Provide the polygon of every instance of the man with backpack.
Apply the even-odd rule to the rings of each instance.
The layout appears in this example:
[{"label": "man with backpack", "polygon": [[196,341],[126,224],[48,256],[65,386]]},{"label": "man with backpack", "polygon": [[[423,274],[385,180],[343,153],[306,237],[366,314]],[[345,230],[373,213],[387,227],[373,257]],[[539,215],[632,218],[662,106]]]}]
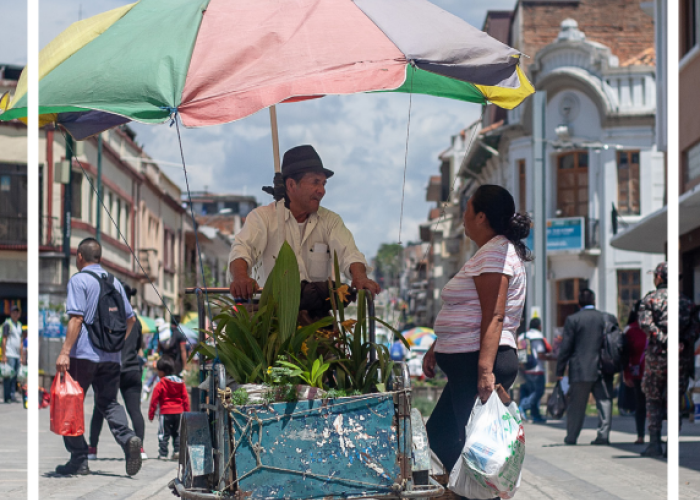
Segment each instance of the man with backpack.
[{"label": "man with backpack", "polygon": [[526,413],[529,409],[533,423],[542,423],[547,420],[540,413],[540,401],[545,391],[545,370],[543,361],[548,353],[552,353],[552,348],[541,332],[542,324],[540,318],[531,318],[529,325],[529,330],[518,336],[518,350],[520,365],[525,381],[520,390],[520,413],[522,418],[526,420]]},{"label": "man with backpack", "polygon": [[583,425],[589,395],[593,393],[598,411],[599,423],[596,439],[591,442],[592,445],[608,445],[612,419],[613,374],[603,368],[601,352],[604,345],[604,337],[610,325],[617,325],[617,320],[613,316],[595,309],[595,293],[589,289],[583,289],[578,296],[580,311],[566,318],[557,361],[556,375],[561,381],[568,364],[570,388],[568,393],[567,422],[567,435],[564,442],[569,445],[575,445]]},{"label": "man with backpack", "polygon": [[[127,475],[133,476],[140,470],[142,462],[141,455],[142,442],[129,427],[125,410],[117,401],[120,379],[121,349],[136,320],[128,299],[120,282],[101,267],[101,245],[93,238],[86,238],[77,247],[76,266],[79,272],[71,277],[67,289],[66,312],[70,318],[64,343],[56,362],[57,373],[62,374],[68,371],[70,375],[81,386],[84,395],[92,385],[95,399],[95,410],[100,412],[107,421],[114,438],[124,449]],[[56,466],[56,473],[62,475],[86,475],[90,473],[88,466],[88,445],[82,435],[73,437],[64,436],[64,443],[71,456],[67,464]]]}]

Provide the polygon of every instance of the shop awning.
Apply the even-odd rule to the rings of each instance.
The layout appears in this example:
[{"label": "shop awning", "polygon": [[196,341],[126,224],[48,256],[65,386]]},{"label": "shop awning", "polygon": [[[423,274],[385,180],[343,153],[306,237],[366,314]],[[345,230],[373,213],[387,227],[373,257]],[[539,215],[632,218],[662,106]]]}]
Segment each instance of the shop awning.
[{"label": "shop awning", "polygon": [[[649,253],[665,253],[667,238],[667,207],[665,206],[644,218],[640,222],[612,238],[610,243],[613,247],[624,250]],[[685,193],[679,197],[679,236],[700,227],[700,184],[693,189]]]}]

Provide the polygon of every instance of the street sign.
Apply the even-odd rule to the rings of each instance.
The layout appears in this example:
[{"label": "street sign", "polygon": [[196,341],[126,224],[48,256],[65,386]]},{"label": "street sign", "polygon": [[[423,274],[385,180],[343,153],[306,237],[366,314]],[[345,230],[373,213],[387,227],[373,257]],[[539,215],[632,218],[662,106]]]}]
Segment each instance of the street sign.
[{"label": "street sign", "polygon": [[[585,247],[585,233],[584,229],[585,221],[584,217],[573,217],[569,218],[565,218],[547,219],[546,237],[547,241],[546,245],[547,253],[563,251],[569,252],[574,251],[582,251]],[[525,241],[528,248],[533,249],[533,230]]]}]

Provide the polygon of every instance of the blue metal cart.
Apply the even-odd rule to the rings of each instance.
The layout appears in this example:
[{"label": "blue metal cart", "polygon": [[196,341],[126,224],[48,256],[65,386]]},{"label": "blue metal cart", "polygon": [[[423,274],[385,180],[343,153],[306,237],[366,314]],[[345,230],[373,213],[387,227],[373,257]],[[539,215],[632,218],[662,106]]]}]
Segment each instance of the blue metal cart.
[{"label": "blue metal cart", "polygon": [[[172,493],[184,499],[204,500],[235,498],[239,500],[390,498],[426,498],[440,496],[444,490],[430,475],[431,461],[426,431],[420,413],[411,407],[410,377],[404,364],[401,376],[394,377],[391,392],[368,394],[350,397],[236,406],[231,403],[224,367],[220,364],[208,367],[201,363],[200,377],[207,389],[193,392],[193,411],[184,415],[181,426],[181,447],[177,478],[170,482]],[[204,289],[187,289],[187,293],[197,294],[200,323],[200,332],[204,331]],[[228,293],[228,288],[210,289],[207,294]],[[370,324],[370,341],[375,330]]]}]

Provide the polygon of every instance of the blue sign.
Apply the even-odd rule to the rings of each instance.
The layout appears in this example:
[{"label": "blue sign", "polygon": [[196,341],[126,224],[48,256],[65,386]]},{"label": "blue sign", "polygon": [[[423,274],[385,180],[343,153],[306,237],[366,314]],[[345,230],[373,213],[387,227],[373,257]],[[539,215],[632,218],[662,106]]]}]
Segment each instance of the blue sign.
[{"label": "blue sign", "polygon": [[[547,240],[546,244],[547,248],[547,253],[559,251],[580,251],[585,248],[584,217],[573,217],[571,218],[566,218],[548,219],[546,233]],[[525,242],[528,248],[533,250],[534,246],[534,227]]]}]

